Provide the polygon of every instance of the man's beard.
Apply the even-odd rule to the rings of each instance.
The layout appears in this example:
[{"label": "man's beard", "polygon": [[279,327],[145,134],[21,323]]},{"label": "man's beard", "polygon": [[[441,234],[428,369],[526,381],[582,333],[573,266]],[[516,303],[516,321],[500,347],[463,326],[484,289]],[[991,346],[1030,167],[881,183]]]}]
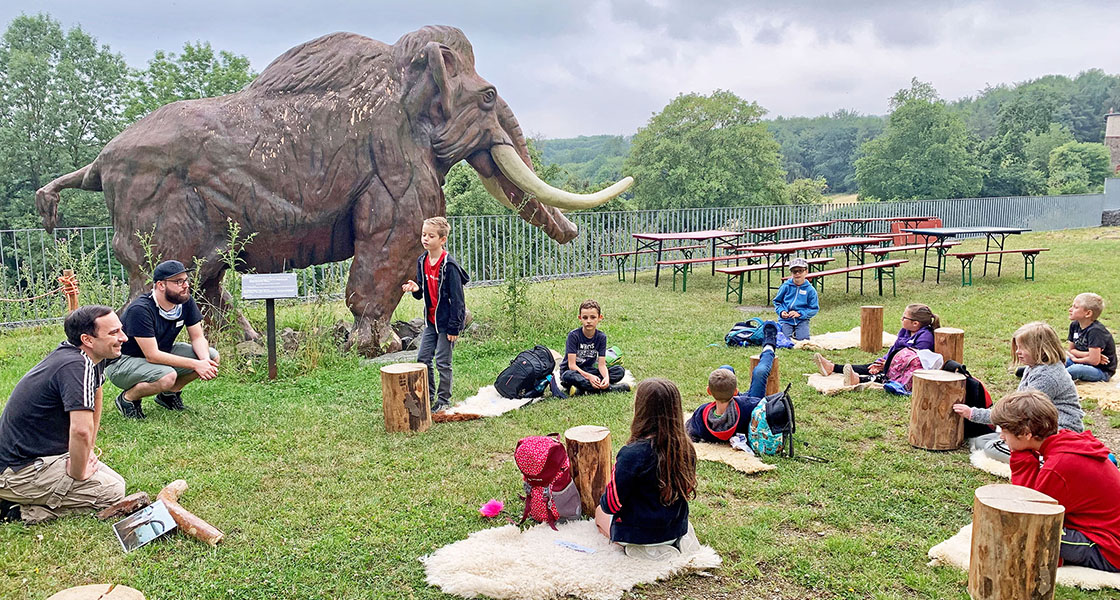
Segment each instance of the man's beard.
[{"label": "man's beard", "polygon": [[174,304],[180,305],[183,304],[190,299],[190,292],[189,290],[181,292],[173,292],[169,289],[166,289],[164,295],[166,300]]}]

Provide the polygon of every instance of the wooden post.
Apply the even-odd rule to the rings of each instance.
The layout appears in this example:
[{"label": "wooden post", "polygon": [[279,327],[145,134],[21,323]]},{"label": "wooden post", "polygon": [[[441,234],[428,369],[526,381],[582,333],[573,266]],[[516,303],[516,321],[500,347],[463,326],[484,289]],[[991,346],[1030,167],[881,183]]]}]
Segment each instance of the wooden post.
[{"label": "wooden post", "polygon": [[944,327],[934,330],[935,340],[934,352],[941,354],[945,361],[953,360],[959,363],[963,363],[963,352],[964,330],[956,328]]},{"label": "wooden post", "polygon": [[914,373],[910,412],[909,442],[912,446],[929,450],[952,450],[958,448],[963,442],[963,419],[952,410],[952,404],[964,403],[965,389],[965,375],[941,370],[919,370]]},{"label": "wooden post", "polygon": [[[67,301],[67,311],[68,313],[72,312],[78,308],[78,291],[76,286],[72,287],[65,285],[62,287],[64,288],[63,292]],[[63,269],[63,279],[72,280],[74,273],[72,269]]]},{"label": "wooden post", "polygon": [[48,598],[48,600],[145,600],[145,596],[137,590],[127,586],[116,584],[93,584],[69,588],[58,592]]},{"label": "wooden post", "polygon": [[994,484],[980,487],[975,492],[968,584],[969,595],[975,600],[1022,598],[1044,600],[1053,598],[1064,514],[1065,509],[1052,498],[1029,488],[1007,484]]},{"label": "wooden post", "polygon": [[884,306],[869,306],[861,306],[860,329],[860,347],[864,352],[877,353],[882,350],[883,320]]},{"label": "wooden post", "polygon": [[[766,383],[765,394],[769,395],[780,392],[780,384],[779,361],[775,354],[769,376]],[[740,380],[740,385],[744,391],[750,384],[750,377],[760,361],[762,355],[752,355],[750,358],[750,373],[747,374],[745,381]]]},{"label": "wooden post", "polygon": [[584,425],[570,428],[564,433],[565,442],[570,464],[571,475],[579,491],[582,511],[585,516],[592,516],[607,485],[611,476],[611,439],[609,429],[605,427]]},{"label": "wooden post", "polygon": [[430,408],[427,372],[427,366],[421,363],[398,363],[382,366],[381,371],[384,421],[387,431],[409,431],[422,432],[428,430],[432,423]]}]

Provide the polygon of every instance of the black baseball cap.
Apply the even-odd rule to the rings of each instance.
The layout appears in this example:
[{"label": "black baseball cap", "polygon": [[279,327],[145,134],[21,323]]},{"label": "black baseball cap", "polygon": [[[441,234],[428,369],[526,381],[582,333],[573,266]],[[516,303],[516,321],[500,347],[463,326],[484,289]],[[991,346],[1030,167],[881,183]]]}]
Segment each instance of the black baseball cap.
[{"label": "black baseball cap", "polygon": [[180,261],[174,260],[169,260],[162,262],[156,266],[152,274],[153,282],[166,280],[179,274],[189,271]]}]

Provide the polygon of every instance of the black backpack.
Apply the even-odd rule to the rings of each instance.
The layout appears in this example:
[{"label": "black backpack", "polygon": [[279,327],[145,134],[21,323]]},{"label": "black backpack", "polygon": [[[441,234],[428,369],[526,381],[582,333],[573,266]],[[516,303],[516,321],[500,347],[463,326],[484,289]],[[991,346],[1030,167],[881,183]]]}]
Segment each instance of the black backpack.
[{"label": "black backpack", "polygon": [[791,383],[783,391],[767,396],[757,405],[752,413],[748,436],[748,442],[757,455],[787,455],[792,459],[794,455],[793,438],[796,429],[794,407],[789,392]]},{"label": "black backpack", "polygon": [[[943,365],[942,370],[959,373],[965,376],[965,404],[973,408],[981,408],[990,409],[992,405],[991,396],[981,381],[970,374],[964,364],[949,360]],[[994,426],[979,423],[975,423],[966,419],[964,423],[964,435],[966,439],[988,434],[994,432]]]},{"label": "black backpack", "polygon": [[546,347],[538,345],[531,349],[521,352],[511,361],[509,366],[500,373],[495,382],[495,388],[502,397],[514,399],[519,398],[534,398],[543,396],[545,389],[551,388],[553,395],[562,398],[567,398],[552,377],[556,364],[551,351]]}]

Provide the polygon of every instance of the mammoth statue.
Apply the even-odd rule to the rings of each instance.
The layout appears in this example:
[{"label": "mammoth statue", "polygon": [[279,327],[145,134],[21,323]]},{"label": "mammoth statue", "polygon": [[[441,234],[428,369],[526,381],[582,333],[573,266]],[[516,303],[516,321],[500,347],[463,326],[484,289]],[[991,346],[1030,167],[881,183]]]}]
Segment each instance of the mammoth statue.
[{"label": "mammoth statue", "polygon": [[[257,236],[240,254],[244,268],[268,273],[352,258],[345,298],[355,318],[348,345],[369,356],[390,350],[394,337],[387,324],[420,252],[419,234],[423,219],[446,212],[442,184],[449,169],[462,159],[469,162],[493,196],[560,244],[575,238],[578,230],[560,211],[596,207],[623,192],[633,180],[629,177],[595,194],[577,195],[553,188],[533,174],[523,134],[514,114],[492,86],[475,72],[472,47],[460,29],[435,25],[404,35],[392,46],[352,33],[335,33],[301,44],[278,57],[243,91],[220,97],[176,102],[160,108],[111,139],[92,163],[37,190],[36,205],[49,232],[56,224],[60,189],[102,190],[114,225],[113,249],[128,273],[131,298],[147,287],[146,258],[137,234],[151,233],[154,253],[186,262],[202,257],[199,275],[202,298],[223,313],[231,297],[219,285],[226,267],[218,254],[228,246],[227,218]],[[256,336],[248,322],[239,317],[247,336]]]}]

